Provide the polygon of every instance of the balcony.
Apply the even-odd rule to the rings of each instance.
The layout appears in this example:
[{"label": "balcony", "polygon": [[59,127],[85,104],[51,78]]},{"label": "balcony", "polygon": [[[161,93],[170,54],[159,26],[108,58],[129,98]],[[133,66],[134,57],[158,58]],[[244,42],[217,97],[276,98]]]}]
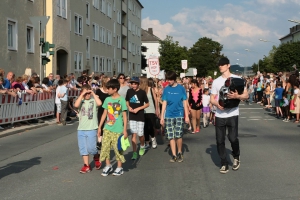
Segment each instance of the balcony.
[{"label": "balcony", "polygon": [[127,26],[126,28],[123,24],[122,26],[122,35],[127,37]]},{"label": "balcony", "polygon": [[122,49],[122,59],[127,59],[127,50],[126,49]]},{"label": "balcony", "polygon": [[126,6],[125,2],[122,1],[122,9],[123,13],[127,13],[127,4]]}]

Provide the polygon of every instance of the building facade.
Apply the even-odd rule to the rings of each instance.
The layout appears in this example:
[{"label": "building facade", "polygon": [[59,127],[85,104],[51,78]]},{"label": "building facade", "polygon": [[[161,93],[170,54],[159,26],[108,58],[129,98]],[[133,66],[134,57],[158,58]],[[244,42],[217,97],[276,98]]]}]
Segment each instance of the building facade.
[{"label": "building facade", "polygon": [[278,40],[280,40],[282,44],[287,43],[300,41],[300,25],[297,25],[290,28],[290,33],[283,37]]},{"label": "building facade", "polygon": [[[18,75],[22,75],[27,67],[31,68],[43,77],[51,73],[63,75],[73,73],[79,76],[84,69],[97,74],[103,73],[110,76],[120,73],[124,73],[131,76],[135,74],[139,74],[141,70],[141,14],[143,7],[141,3],[137,0],[39,0],[33,0],[23,1],[19,4],[14,4],[13,1],[6,0],[4,6],[1,6],[0,20],[1,30],[6,39],[0,42],[2,66],[0,68],[9,69],[13,71]],[[29,18],[32,16],[49,16],[50,18],[41,37],[51,44],[55,44],[54,51],[54,55],[49,57],[51,61],[44,66],[41,66],[40,49],[39,43],[40,39],[38,32],[34,30]]]}]

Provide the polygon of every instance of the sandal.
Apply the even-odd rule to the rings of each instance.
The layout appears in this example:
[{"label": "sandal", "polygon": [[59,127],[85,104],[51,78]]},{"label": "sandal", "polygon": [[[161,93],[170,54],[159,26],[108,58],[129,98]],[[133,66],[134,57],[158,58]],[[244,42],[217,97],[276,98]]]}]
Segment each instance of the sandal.
[{"label": "sandal", "polygon": [[297,121],[294,121],[294,123],[299,123],[299,120],[295,120]]}]

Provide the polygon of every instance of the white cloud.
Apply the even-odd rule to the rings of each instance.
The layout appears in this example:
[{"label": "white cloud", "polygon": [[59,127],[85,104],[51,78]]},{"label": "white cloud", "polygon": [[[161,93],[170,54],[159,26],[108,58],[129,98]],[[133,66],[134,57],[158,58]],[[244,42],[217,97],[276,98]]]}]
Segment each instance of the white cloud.
[{"label": "white cloud", "polygon": [[166,38],[166,35],[170,35],[170,33],[176,32],[172,24],[170,23],[161,24],[159,20],[150,20],[150,18],[148,17],[144,19],[142,21],[142,28],[146,30],[149,28],[153,28],[153,34],[162,40]]},{"label": "white cloud", "polygon": [[294,3],[300,5],[300,0],[258,0],[256,1],[261,4],[274,5],[272,6],[277,5],[283,4]]}]

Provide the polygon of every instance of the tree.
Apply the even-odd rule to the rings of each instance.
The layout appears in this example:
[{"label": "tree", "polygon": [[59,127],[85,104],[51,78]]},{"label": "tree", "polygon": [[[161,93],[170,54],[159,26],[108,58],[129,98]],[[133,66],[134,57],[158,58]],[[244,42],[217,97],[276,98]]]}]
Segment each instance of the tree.
[{"label": "tree", "polygon": [[273,64],[277,71],[290,71],[292,70],[291,66],[295,63],[298,67],[300,63],[300,42],[292,42],[294,43],[289,43],[281,44],[277,49],[274,54]]},{"label": "tree", "polygon": [[218,68],[217,63],[220,58],[225,56],[220,54],[223,48],[223,45],[209,38],[205,37],[201,38],[190,48],[188,52],[189,58],[189,67],[193,68],[197,68],[198,75],[203,76],[211,75],[212,76],[214,71],[218,70]]},{"label": "tree", "polygon": [[167,36],[166,39],[159,41],[160,45],[159,49],[160,59],[159,57],[160,66],[161,70],[172,71],[176,72],[177,74],[181,72],[181,60],[187,60],[188,58],[187,53],[187,49],[186,47],[182,47],[180,46],[178,41],[174,42],[172,36]]}]

